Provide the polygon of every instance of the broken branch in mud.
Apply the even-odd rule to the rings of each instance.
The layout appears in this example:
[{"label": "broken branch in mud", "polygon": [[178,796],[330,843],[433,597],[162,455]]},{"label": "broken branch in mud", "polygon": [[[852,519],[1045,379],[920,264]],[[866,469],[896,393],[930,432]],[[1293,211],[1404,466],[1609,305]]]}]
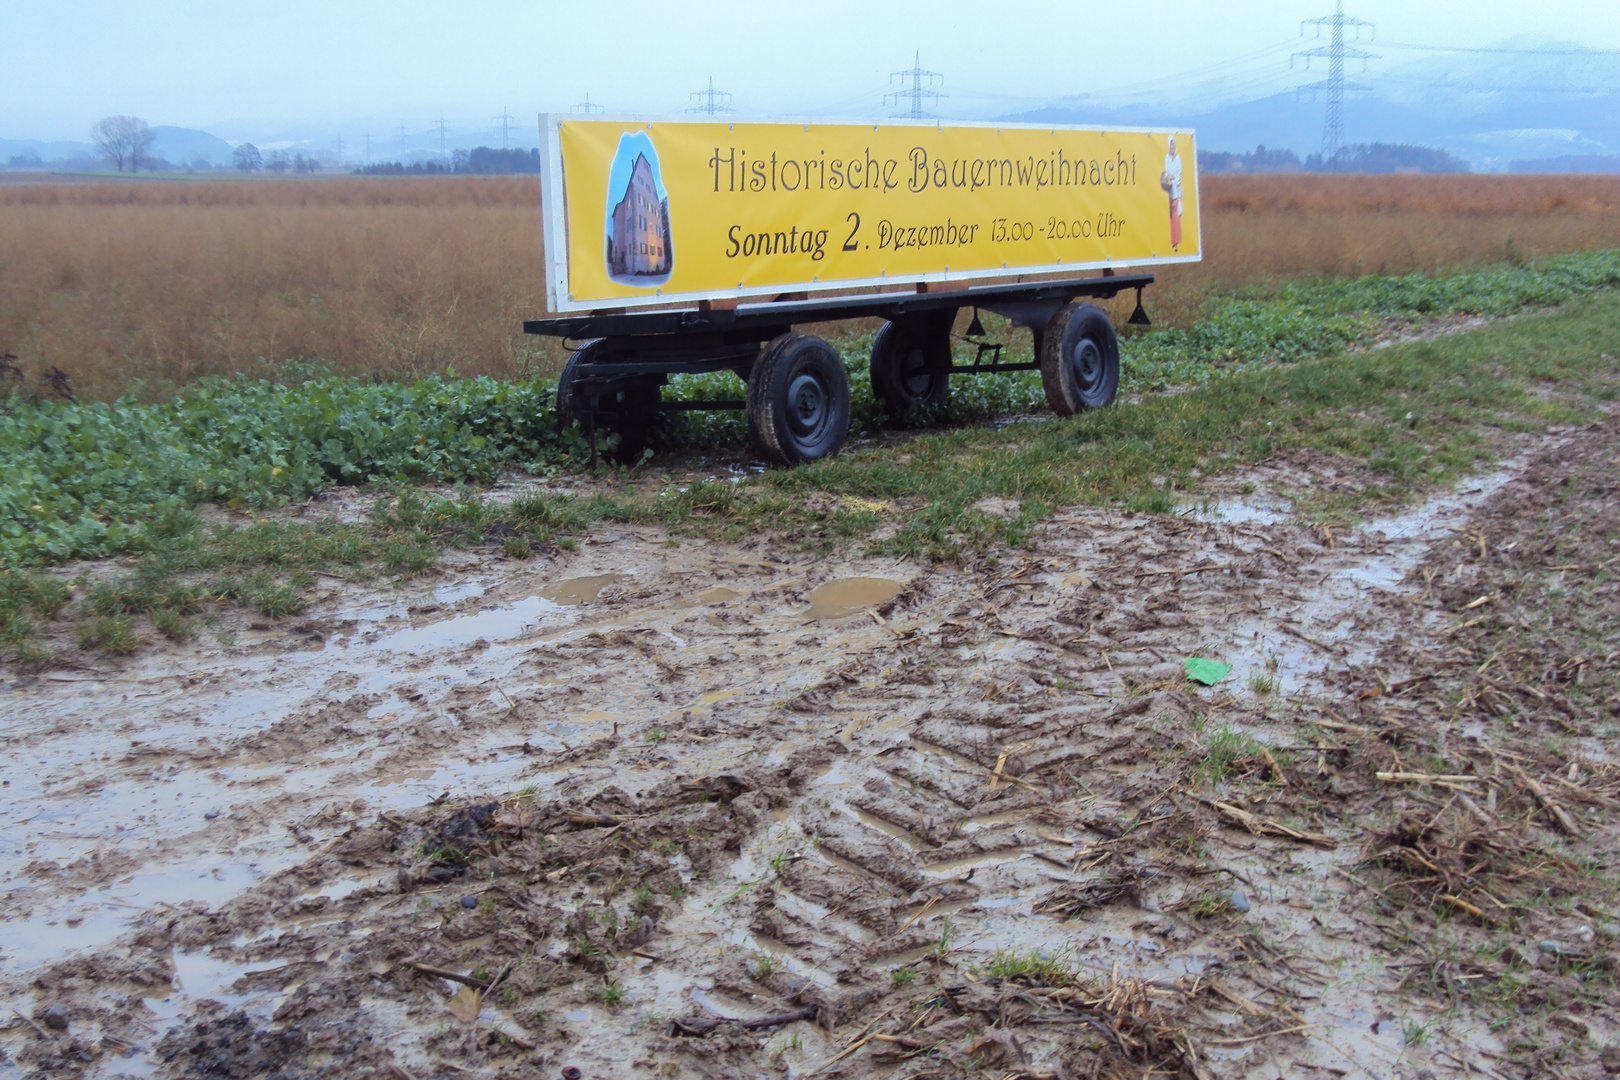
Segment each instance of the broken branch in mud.
[{"label": "broken branch in mud", "polygon": [[480,991],[488,991],[495,983],[491,980],[480,979],[420,963],[412,963],[411,967],[416,971],[458,983]]},{"label": "broken branch in mud", "polygon": [[746,1030],[755,1030],[779,1026],[802,1020],[815,1020],[819,1011],[812,1007],[806,1007],[787,1013],[758,1018],[748,1019],[721,1017],[696,1017],[672,1019],[669,1031],[670,1036],[703,1037],[724,1026],[736,1025]]},{"label": "broken branch in mud", "polygon": [[1305,832],[1282,824],[1272,819],[1265,818],[1226,802],[1210,799],[1201,799],[1224,819],[1241,826],[1254,835],[1267,835],[1283,837],[1326,849],[1337,848],[1337,841],[1325,834]]},{"label": "broken branch in mud", "polygon": [[603,814],[569,814],[567,820],[573,824],[592,827],[611,827],[623,824],[622,819],[611,815]]},{"label": "broken branch in mud", "polygon": [[36,1021],[22,1013],[20,1010],[13,1008],[13,1014],[30,1027],[38,1034],[40,1038],[48,1040],[51,1038],[50,1032]]},{"label": "broken branch in mud", "polygon": [[1224,1047],[1234,1047],[1248,1044],[1272,1037],[1296,1033],[1321,1026],[1320,1024],[1301,1024],[1291,1027],[1236,1039],[1227,1039],[1209,1040],[1207,1044],[1211,1046]]},{"label": "broken branch in mud", "polygon": [[1150,577],[1167,575],[1186,576],[1208,571],[1230,569],[1224,564],[1208,564],[1188,569],[1174,569],[1137,572],[1135,576],[1139,579]]},{"label": "broken branch in mud", "polygon": [[1539,805],[1551,815],[1560,829],[1570,836],[1580,836],[1580,830],[1573,818],[1548,794],[1546,790],[1536,779],[1517,767],[1507,766],[1505,770],[1516,777],[1531,794]]},{"label": "broken branch in mud", "polygon": [[1453,895],[1443,894],[1438,897],[1439,901],[1447,903],[1465,912],[1481,922],[1492,926],[1497,922],[1478,906]]}]

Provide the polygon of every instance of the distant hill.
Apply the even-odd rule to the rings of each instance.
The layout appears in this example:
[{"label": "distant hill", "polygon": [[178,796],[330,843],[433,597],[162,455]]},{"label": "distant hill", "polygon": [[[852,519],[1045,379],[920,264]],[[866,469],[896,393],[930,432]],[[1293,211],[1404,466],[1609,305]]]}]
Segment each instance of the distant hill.
[{"label": "distant hill", "polygon": [[79,163],[73,167],[93,167],[89,164],[97,157],[95,149],[89,142],[63,141],[47,141],[27,139],[15,140],[0,138],[0,167],[38,167],[42,165],[69,162]]},{"label": "distant hill", "polygon": [[154,156],[165,159],[176,168],[195,165],[204,160],[210,168],[228,167],[231,163],[232,146],[224,140],[204,131],[171,126],[154,126],[158,137],[151,150]]},{"label": "distant hill", "polygon": [[1572,155],[1560,157],[1512,161],[1509,170],[1516,173],[1562,173],[1605,174],[1620,173],[1620,155]]},{"label": "distant hill", "polygon": [[[1481,171],[1502,171],[1531,160],[1567,160],[1572,167],[1589,158],[1620,154],[1620,55],[1592,53],[1575,55],[1442,54],[1404,62],[1383,61],[1355,81],[1371,85],[1371,92],[1350,95],[1345,108],[1345,142],[1355,144],[1385,143],[1442,148]],[[1291,150],[1302,159],[1320,150],[1325,105],[1306,94],[1290,92],[1218,105],[1110,106],[1083,97],[1056,100],[1045,107],[1000,118],[1028,122],[1193,127],[1197,132],[1200,151],[1244,153],[1261,144],[1274,151]],[[1510,48],[1579,48],[1567,43],[1515,39],[1501,44]]]},{"label": "distant hill", "polygon": [[[109,168],[96,147],[88,141],[56,141],[0,139],[0,167],[17,168],[50,167],[69,170],[99,170]],[[167,162],[171,168],[180,169],[206,162],[205,168],[229,167],[233,148],[226,141],[203,131],[159,124],[152,129],[157,136],[150,153],[153,157]]]}]

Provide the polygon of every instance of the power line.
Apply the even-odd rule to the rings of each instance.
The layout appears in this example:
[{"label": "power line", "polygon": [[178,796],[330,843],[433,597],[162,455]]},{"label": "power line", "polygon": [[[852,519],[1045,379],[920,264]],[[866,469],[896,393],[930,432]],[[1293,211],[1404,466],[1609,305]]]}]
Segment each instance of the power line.
[{"label": "power line", "polygon": [[687,109],[687,113],[705,113],[711,116],[721,113],[733,113],[737,110],[724,105],[732,99],[731,93],[716,90],[713,85],[713,78],[711,75],[707,89],[691,93],[689,98],[699,103]]},{"label": "power line", "polygon": [[502,114],[495,119],[500,120],[501,128],[501,133],[502,151],[509,149],[509,131],[511,126],[511,122],[514,118],[509,115],[507,109],[503,106]]},{"label": "power line", "polygon": [[1578,47],[1568,48],[1519,48],[1497,47],[1462,47],[1408,43],[1382,42],[1382,47],[1388,48],[1432,52],[1442,52],[1519,55],[1582,56],[1620,56],[1620,49],[1594,49]]},{"label": "power line", "polygon": [[[591,102],[587,93],[584,101],[571,106],[570,113],[583,114],[599,113],[604,111],[604,107],[599,104]],[[712,88],[712,78],[711,80],[711,90]]]},{"label": "power line", "polygon": [[1294,53],[1290,60],[1291,68],[1295,58],[1304,58],[1308,70],[1313,58],[1326,58],[1328,62],[1328,79],[1300,87],[1300,91],[1311,90],[1314,99],[1316,91],[1324,91],[1328,100],[1322,145],[1323,159],[1331,159],[1343,145],[1344,97],[1347,90],[1368,90],[1367,86],[1345,82],[1344,63],[1346,59],[1361,59],[1365,70],[1367,60],[1376,59],[1376,55],[1346,44],[1345,37],[1346,27],[1354,31],[1354,40],[1360,41],[1363,28],[1367,30],[1369,41],[1373,37],[1374,23],[1344,15],[1342,0],[1337,0],[1334,15],[1301,21],[1300,35],[1304,36],[1306,26],[1314,27],[1319,38],[1324,27],[1330,30],[1330,44]]},{"label": "power line", "polygon": [[910,99],[909,113],[895,114],[897,118],[923,119],[933,115],[922,110],[923,101],[926,97],[933,103],[944,97],[942,93],[930,88],[935,80],[943,81],[944,75],[920,68],[920,52],[914,52],[914,67],[908,71],[891,72],[890,81],[891,85],[898,80],[903,85],[908,77],[912,83],[909,88],[885,94],[884,104],[900,104],[902,99]]}]

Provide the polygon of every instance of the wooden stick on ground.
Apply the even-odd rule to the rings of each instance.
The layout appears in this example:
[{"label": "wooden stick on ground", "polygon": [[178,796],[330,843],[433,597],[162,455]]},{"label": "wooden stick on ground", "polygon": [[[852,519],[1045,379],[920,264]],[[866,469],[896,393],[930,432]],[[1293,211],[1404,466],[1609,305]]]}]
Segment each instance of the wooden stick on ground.
[{"label": "wooden stick on ground", "polygon": [[412,963],[412,968],[419,972],[462,984],[481,991],[488,990],[492,984],[490,980],[485,980],[420,963]]},{"label": "wooden stick on ground", "polygon": [[1542,807],[1553,817],[1556,823],[1563,831],[1572,836],[1580,835],[1579,827],[1571,816],[1556,802],[1551,797],[1537,780],[1521,769],[1514,767],[1511,770]]},{"label": "wooden stick on ground", "polygon": [[809,1076],[815,1075],[825,1070],[834,1064],[858,1050],[872,1040],[873,1036],[866,1036],[804,1075]]}]

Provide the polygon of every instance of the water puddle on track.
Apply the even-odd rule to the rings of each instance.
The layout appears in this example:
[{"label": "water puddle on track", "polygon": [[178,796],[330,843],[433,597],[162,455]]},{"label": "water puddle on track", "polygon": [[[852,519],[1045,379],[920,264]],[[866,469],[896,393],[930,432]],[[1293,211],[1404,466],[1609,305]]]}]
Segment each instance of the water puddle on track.
[{"label": "water puddle on track", "polygon": [[607,587],[625,579],[628,575],[613,573],[564,579],[542,590],[540,598],[562,606],[572,606],[593,601]]},{"label": "water puddle on track", "polygon": [[262,872],[253,864],[228,864],[208,869],[179,868],[167,871],[135,875],[128,880],[94,888],[75,900],[52,902],[25,918],[0,921],[0,970],[23,972],[77,951],[104,946],[128,930],[132,920],[152,907],[200,900],[212,907],[228,900],[257,882]]},{"label": "water puddle on track", "polygon": [[716,586],[676,601],[676,608],[689,608],[717,604],[740,598],[746,594],[724,586]]},{"label": "water puddle on track", "polygon": [[534,595],[507,606],[489,608],[474,614],[458,616],[423,626],[398,631],[377,641],[373,647],[390,652],[417,653],[468,644],[477,640],[504,641],[519,637],[560,612],[565,603]]},{"label": "water puddle on track", "polygon": [[808,595],[810,606],[804,617],[811,620],[834,620],[847,618],[859,614],[864,610],[883,604],[899,595],[903,587],[900,583],[888,579],[865,577],[851,577],[832,580],[819,586]]}]

